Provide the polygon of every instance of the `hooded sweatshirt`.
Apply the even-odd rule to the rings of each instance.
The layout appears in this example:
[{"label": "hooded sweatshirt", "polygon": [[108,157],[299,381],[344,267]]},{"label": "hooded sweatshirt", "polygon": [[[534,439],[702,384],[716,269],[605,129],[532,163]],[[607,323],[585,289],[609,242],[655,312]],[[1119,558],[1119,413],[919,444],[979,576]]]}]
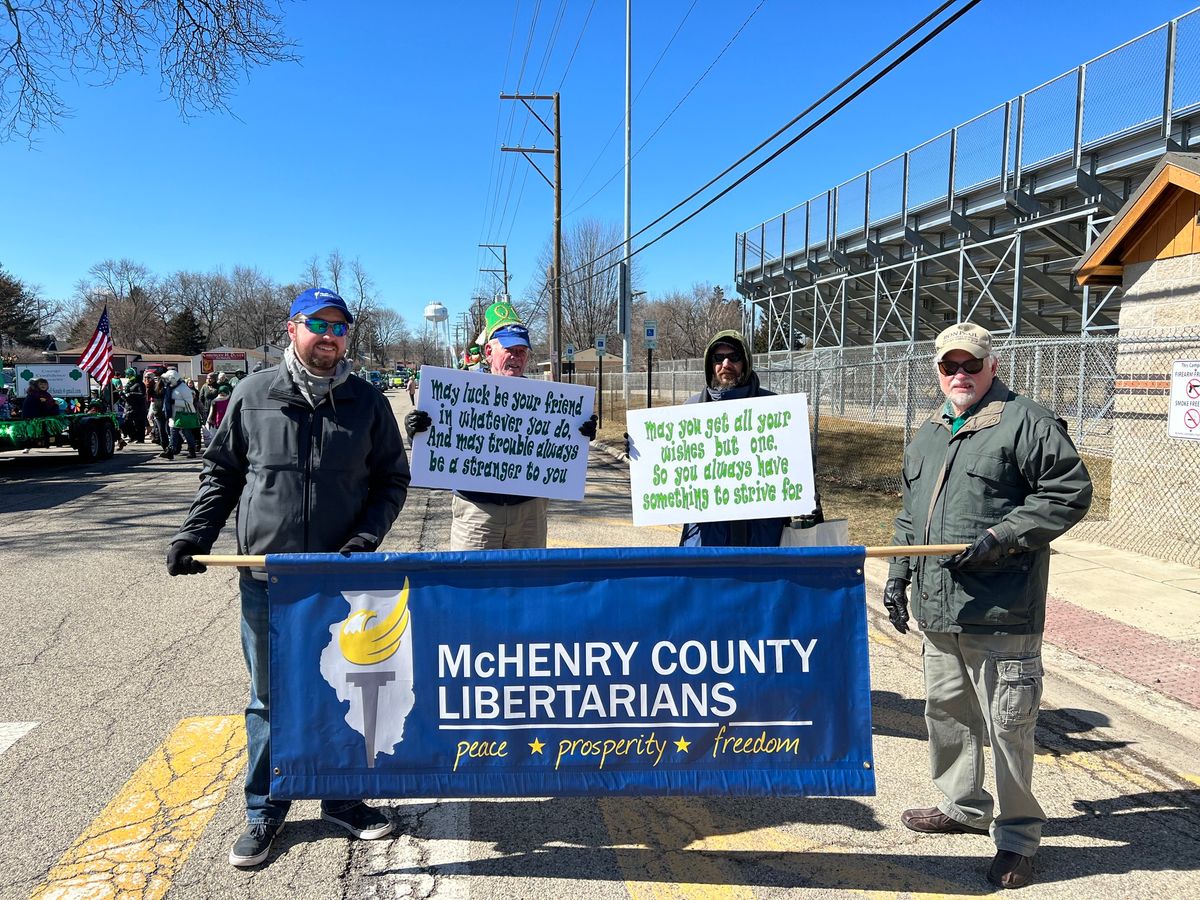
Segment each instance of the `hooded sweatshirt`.
[{"label": "hooded sweatshirt", "polygon": [[[753,370],[753,360],[748,343],[740,332],[731,329],[719,332],[711,339],[706,348],[704,356],[704,371],[707,388],[691,398],[686,403],[739,399],[744,399],[757,396],[772,396],[773,392],[761,389],[757,374]],[[716,345],[723,343],[740,348],[744,361],[744,370],[738,385],[730,388],[712,387],[713,373],[713,356]]]},{"label": "hooded sweatshirt", "polygon": [[[767,396],[774,396],[774,392],[762,388],[757,374],[753,370],[753,361],[749,346],[743,335],[735,330],[726,330],[717,333],[710,341],[704,354],[704,373],[710,386],[689,398],[685,403],[717,402]],[[736,520],[720,522],[688,523],[683,527],[679,546],[738,546],[775,547],[779,546],[783,528],[788,524],[788,518]],[[713,366],[712,359],[716,345],[723,343],[740,348],[744,361],[743,374],[737,385],[729,388],[711,388]]]}]

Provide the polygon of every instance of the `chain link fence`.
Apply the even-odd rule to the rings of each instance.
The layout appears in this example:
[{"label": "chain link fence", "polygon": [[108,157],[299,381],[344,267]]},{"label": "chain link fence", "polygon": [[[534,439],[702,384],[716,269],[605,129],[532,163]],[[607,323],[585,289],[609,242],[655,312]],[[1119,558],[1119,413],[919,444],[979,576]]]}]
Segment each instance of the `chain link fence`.
[{"label": "chain link fence", "polygon": [[[1088,517],[1071,533],[1081,538],[1156,557],[1200,566],[1200,441],[1168,437],[1167,424],[1171,372],[1175,360],[1200,360],[1200,331],[1005,340],[995,348],[1000,361],[999,377],[1013,390],[1049,408],[1064,420],[1092,475],[1096,492]],[[899,492],[901,461],[910,437],[944,402],[934,375],[932,342],[757,354],[754,362],[764,387],[779,393],[806,393],[810,408],[816,480],[874,491]],[[655,362],[649,398],[654,406],[679,404],[705,386],[701,359]],[[624,376],[618,371],[604,372],[598,400],[609,431],[623,426],[626,405]],[[646,372],[630,373],[628,408],[645,408],[648,399]],[[595,372],[575,377],[577,383],[598,384]]]}]

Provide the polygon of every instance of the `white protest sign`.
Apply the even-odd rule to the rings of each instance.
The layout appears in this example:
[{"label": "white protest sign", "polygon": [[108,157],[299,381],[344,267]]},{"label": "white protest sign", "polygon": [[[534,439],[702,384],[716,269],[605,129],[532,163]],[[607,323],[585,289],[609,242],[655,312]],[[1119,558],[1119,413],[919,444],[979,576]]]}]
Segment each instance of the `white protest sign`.
[{"label": "white protest sign", "polygon": [[413,486],[486,492],[522,496],[580,500],[585,494],[589,442],[577,429],[592,415],[594,399],[593,387],[423,366],[416,406],[432,417],[432,427],[414,437],[411,464]]},{"label": "white protest sign", "polygon": [[1170,399],[1168,415],[1168,435],[1173,438],[1200,440],[1200,361],[1176,361],[1173,366],[1170,391]]},{"label": "white protest sign", "polygon": [[806,395],[792,394],[740,400],[700,403],[627,412],[630,441],[632,513],[634,525],[672,524],[769,518],[808,514],[816,508]]},{"label": "white protest sign", "polygon": [[54,397],[71,398],[86,398],[90,396],[90,377],[75,365],[65,364],[34,364],[18,363],[16,367],[16,386],[19,397],[24,397],[30,381],[43,378],[47,380],[49,393]]}]

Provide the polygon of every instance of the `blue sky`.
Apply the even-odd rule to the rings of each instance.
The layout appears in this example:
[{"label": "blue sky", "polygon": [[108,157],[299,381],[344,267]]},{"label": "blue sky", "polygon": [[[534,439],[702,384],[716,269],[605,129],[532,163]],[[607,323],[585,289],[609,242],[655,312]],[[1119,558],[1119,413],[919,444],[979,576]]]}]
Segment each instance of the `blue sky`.
[{"label": "blue sky", "polygon": [[[281,282],[298,278],[307,258],[336,249],[360,260],[376,282],[379,300],[419,324],[424,304],[440,300],[456,319],[477,289],[496,284],[477,270],[491,264],[477,243],[507,243],[513,296],[525,292],[552,227],[552,192],[518,155],[497,153],[500,142],[519,143],[525,118],[497,99],[501,91],[561,91],[566,223],[589,216],[621,227],[624,183],[620,175],[580,210],[577,206],[622,167],[623,129],[601,150],[622,119],[624,99],[624,3],[613,0],[430,3],[313,1],[286,7],[287,26],[303,62],[254,70],[232,98],[232,112],[181,120],[153,72],[108,86],[62,85],[63,98],[76,112],[57,129],[43,130],[32,148],[19,139],[1,144],[0,265],[53,297],[67,297],[92,264],[108,258],[131,257],[159,274],[248,264]],[[642,288],[654,295],[704,280],[732,287],[733,235],[1191,8],[1185,1],[986,0],[887,79],[737,190],[641,256]],[[634,0],[634,84],[637,89],[687,13],[686,21],[634,107],[634,148],[643,142],[757,8],[741,35],[633,164],[633,229],[655,218],[776,129],[936,4],[879,2],[848,4],[755,0]],[[526,128],[523,142],[549,146],[535,122]],[[549,40],[559,9],[563,14],[555,42]]]}]

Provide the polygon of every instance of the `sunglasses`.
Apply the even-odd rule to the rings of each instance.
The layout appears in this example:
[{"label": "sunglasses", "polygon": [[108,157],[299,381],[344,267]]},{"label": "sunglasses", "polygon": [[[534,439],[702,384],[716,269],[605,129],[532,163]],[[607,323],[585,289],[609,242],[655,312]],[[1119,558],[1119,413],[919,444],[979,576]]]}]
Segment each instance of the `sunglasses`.
[{"label": "sunglasses", "polygon": [[719,365],[726,361],[736,364],[743,363],[743,355],[737,351],[726,353],[714,353],[712,358],[714,366]]},{"label": "sunglasses", "polygon": [[325,335],[327,332],[337,337],[342,337],[347,335],[350,325],[345,322],[330,322],[322,319],[305,317],[303,321],[309,332],[318,335]]},{"label": "sunglasses", "polygon": [[937,362],[937,366],[939,370],[943,375],[948,377],[956,375],[961,370],[972,375],[979,374],[983,369],[985,363],[984,359],[973,358],[961,363],[945,360]]}]

